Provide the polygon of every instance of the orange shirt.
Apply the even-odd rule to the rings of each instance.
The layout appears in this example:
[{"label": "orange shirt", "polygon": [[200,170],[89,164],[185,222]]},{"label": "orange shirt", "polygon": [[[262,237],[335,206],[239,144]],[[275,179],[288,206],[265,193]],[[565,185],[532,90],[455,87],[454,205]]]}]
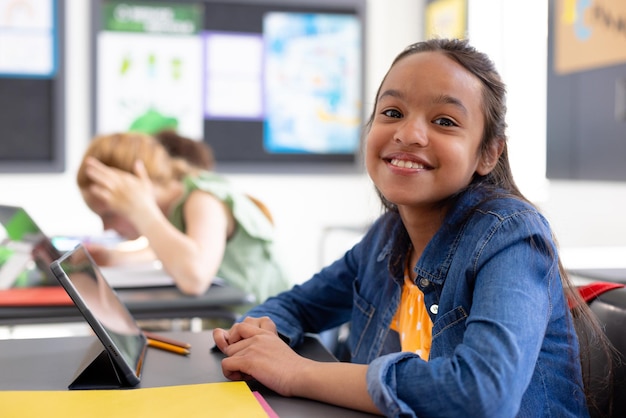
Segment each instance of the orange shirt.
[{"label": "orange shirt", "polygon": [[424,296],[422,292],[409,277],[407,268],[405,275],[400,304],[391,324],[391,329],[397,331],[400,337],[402,351],[407,351],[417,353],[423,360],[428,360],[432,339],[432,322],[428,314],[424,300]]}]

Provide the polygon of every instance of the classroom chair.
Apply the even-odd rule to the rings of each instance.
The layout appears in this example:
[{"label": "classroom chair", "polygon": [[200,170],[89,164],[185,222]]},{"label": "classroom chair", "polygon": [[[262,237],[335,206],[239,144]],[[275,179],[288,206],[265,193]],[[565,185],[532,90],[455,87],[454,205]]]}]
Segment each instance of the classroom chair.
[{"label": "classroom chair", "polygon": [[[596,316],[606,335],[616,351],[613,358],[609,358],[598,350],[592,350],[590,354],[590,369],[583,372],[589,380],[590,388],[595,400],[595,405],[589,405],[591,418],[626,417],[626,287],[622,284],[610,282],[595,282],[578,288],[581,295]],[[612,375],[607,386],[606,379],[609,368],[609,362],[612,362]]]}]

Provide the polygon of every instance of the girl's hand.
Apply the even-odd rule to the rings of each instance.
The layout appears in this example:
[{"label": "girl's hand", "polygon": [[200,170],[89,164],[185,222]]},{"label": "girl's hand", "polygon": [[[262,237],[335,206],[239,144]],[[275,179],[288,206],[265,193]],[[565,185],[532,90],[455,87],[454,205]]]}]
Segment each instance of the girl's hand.
[{"label": "girl's hand", "polygon": [[230,330],[216,329],[212,332],[217,345],[224,354],[229,356],[222,361],[222,369],[224,376],[232,380],[246,380],[255,379],[267,387],[284,396],[293,396],[294,381],[305,367],[313,362],[298,355],[284,342],[279,337],[272,321],[268,318],[247,318],[242,322],[234,325]]},{"label": "girl's hand", "polygon": [[134,216],[140,216],[147,211],[157,209],[152,182],[148,176],[145,167],[141,161],[136,161],[133,174],[106,165],[94,158],[90,157],[85,161],[87,167],[86,174],[93,183],[89,188],[93,195],[102,201],[113,211],[130,219]]},{"label": "girl's hand", "polygon": [[[213,336],[216,344],[221,351],[224,352],[224,348],[230,344],[240,341],[242,337],[239,333],[239,328],[238,324],[236,324],[228,331],[218,328],[213,331]],[[268,316],[258,318],[252,317],[247,317],[241,322],[251,326],[269,331],[277,335],[276,327],[273,321]]]},{"label": "girl's hand", "polygon": [[227,357],[222,360],[222,369],[224,376],[232,380],[249,380],[254,379],[282,396],[299,396],[345,407],[380,414],[369,395],[366,377],[368,366],[344,362],[318,362],[302,357],[292,350],[277,334],[275,324],[268,318],[248,318],[227,330],[214,328],[213,334],[214,340],[218,347]]}]

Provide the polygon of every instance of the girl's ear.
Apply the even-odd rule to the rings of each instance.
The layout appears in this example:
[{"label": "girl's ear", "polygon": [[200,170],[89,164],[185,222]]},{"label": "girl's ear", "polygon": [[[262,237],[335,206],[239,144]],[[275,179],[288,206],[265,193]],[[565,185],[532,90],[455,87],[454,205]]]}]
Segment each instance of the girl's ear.
[{"label": "girl's ear", "polygon": [[499,138],[494,141],[492,141],[491,145],[485,150],[482,152],[481,159],[476,170],[476,173],[482,176],[489,174],[493,169],[496,165],[503,151],[505,143],[502,139]]}]

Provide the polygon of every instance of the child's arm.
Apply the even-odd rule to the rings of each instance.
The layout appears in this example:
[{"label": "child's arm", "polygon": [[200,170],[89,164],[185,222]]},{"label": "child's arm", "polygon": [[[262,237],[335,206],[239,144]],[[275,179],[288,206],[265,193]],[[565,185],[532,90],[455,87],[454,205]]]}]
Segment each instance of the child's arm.
[{"label": "child's arm", "polygon": [[105,202],[111,210],[128,218],[138,234],[147,239],[153,252],[161,262],[163,267],[174,279],[179,289],[186,294],[200,294],[206,291],[221,264],[229,231],[234,230],[234,221],[227,207],[215,197],[207,193],[199,191],[192,192],[184,206],[184,214],[186,225],[186,234],[175,228],[162,212],[168,209],[158,207],[155,193],[161,192],[152,183],[143,164],[137,161],[134,174],[108,167],[95,160],[88,160],[88,174],[94,182],[90,189],[95,196]]},{"label": "child's arm", "polygon": [[129,242],[123,242],[114,246],[91,243],[87,242],[83,243],[86,248],[96,263],[100,266],[111,266],[152,261],[157,258],[149,246],[148,242],[144,239],[140,239],[143,245],[137,245],[133,241],[131,246]]},{"label": "child's arm", "polygon": [[134,221],[138,229],[148,240],[153,251],[162,264],[164,269],[174,278],[180,290],[185,293],[192,294],[201,294],[205,292],[219,268],[223,257],[229,232],[234,222],[229,210],[222,202],[212,195],[201,191],[194,191],[189,197],[184,207],[184,214],[186,225],[186,233],[178,231],[160,211],[154,211],[144,216],[138,216]]},{"label": "child's arm", "polygon": [[367,365],[339,362],[318,362],[303,357],[294,352],[276,333],[269,318],[246,318],[244,322],[236,324],[229,330],[217,329],[213,331],[214,340],[222,352],[228,356],[222,362],[223,375],[232,380],[246,380],[255,379],[265,386],[284,396],[292,396],[312,399],[344,407],[375,413],[380,413],[369,396],[366,379]]}]

